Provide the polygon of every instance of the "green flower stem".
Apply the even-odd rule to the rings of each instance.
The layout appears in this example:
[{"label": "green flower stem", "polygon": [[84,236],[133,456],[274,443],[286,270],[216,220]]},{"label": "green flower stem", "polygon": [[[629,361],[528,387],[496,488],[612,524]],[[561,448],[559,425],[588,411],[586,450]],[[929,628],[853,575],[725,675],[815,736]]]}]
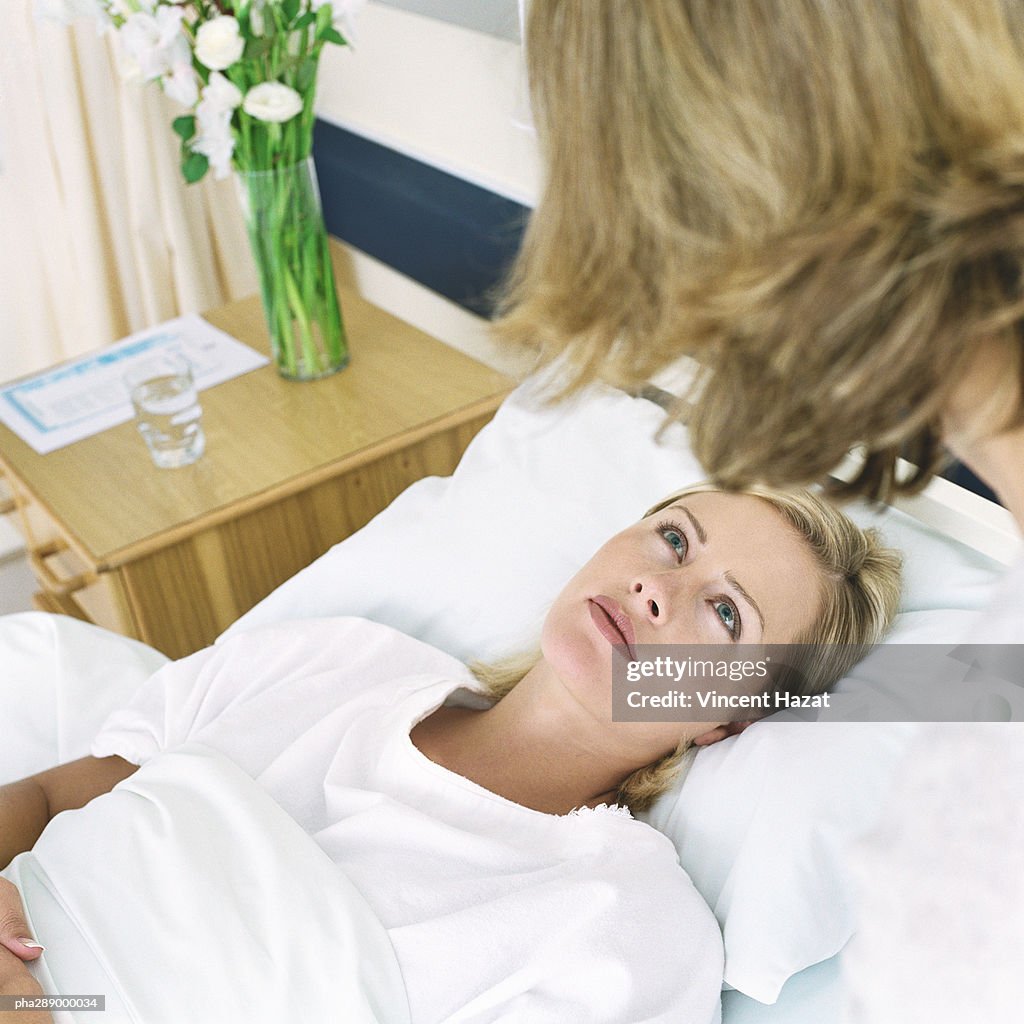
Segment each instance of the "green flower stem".
[{"label": "green flower stem", "polygon": [[306,309],[306,305],[290,271],[286,269],[284,275],[287,292],[291,305],[291,311],[299,328],[299,336],[307,366],[319,368],[321,360],[316,348],[309,316]]},{"label": "green flower stem", "polygon": [[336,294],[328,241],[321,214],[312,161],[307,159],[292,167],[241,174],[246,189],[248,225],[253,252],[259,268],[262,293],[276,362],[282,375],[295,379],[315,378],[342,368],[347,362],[347,346]]},{"label": "green flower stem", "polygon": [[287,269],[280,254],[271,250],[268,254],[268,258],[275,271],[275,290],[272,298],[273,310],[269,317],[270,322],[277,321],[278,332],[274,349],[279,365],[292,377],[300,375],[294,341],[294,337],[287,284]]},{"label": "green flower stem", "polygon": [[335,328],[327,333],[326,342],[329,355],[332,361],[347,360],[347,340],[336,291],[334,285],[333,264],[331,258],[329,241],[325,231],[318,238],[319,253],[310,260],[310,265],[318,267],[318,285],[323,304],[322,309],[321,322]]}]

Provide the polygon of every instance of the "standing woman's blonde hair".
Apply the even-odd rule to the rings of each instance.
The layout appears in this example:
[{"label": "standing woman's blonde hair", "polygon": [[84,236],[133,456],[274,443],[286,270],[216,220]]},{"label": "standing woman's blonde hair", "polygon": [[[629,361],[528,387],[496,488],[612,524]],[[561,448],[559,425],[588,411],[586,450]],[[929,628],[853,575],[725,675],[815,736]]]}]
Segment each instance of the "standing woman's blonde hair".
[{"label": "standing woman's blonde hair", "polygon": [[538,346],[545,360],[567,351],[579,385],[601,374],[626,385],[641,382],[683,354],[694,354],[709,371],[690,423],[695,452],[715,478],[733,485],[819,480],[857,443],[872,454],[853,488],[882,497],[891,490],[897,453],[921,467],[910,487],[921,486],[938,466],[938,418],[967,363],[984,340],[1003,349],[1014,371],[992,401],[992,428],[1019,424],[1024,411],[1008,398],[1024,380],[1020,325],[1024,308],[1024,3],[1008,0],[531,0],[526,44],[533,108],[549,177],[509,283],[498,330],[507,338]]}]

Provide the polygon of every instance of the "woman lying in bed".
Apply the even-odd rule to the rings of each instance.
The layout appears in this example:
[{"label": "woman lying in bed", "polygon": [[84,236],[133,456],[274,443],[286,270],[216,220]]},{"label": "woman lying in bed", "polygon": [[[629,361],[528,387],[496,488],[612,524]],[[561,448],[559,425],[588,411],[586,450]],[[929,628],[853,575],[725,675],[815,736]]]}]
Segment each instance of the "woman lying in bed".
[{"label": "woman lying in bed", "polygon": [[[295,819],[353,882],[385,929],[400,968],[413,1021],[506,1019],[560,1022],[714,1021],[718,1018],[723,952],[716,921],[679,866],[671,842],[631,816],[671,784],[687,746],[715,743],[741,726],[725,723],[613,722],[610,696],[613,645],[815,642],[823,652],[808,685],[820,692],[846,673],[860,646],[880,639],[896,610],[900,561],[874,537],[810,494],[761,491],[736,494],[699,489],[674,495],[604,545],[560,593],[544,621],[538,660],[519,678],[485,685],[450,657],[382,626],[355,619],[303,622],[245,633],[161,669],[141,688],[131,705],[111,715],[86,757],[0,789],[0,865],[33,846],[51,817],[106,793],[163,751],[196,741],[226,755]],[[3,991],[25,994],[35,982],[24,963],[39,955],[19,941],[30,934],[17,905],[0,931]],[[39,936],[55,956],[59,937]],[[0,901],[12,905],[12,887],[4,886]]]}]

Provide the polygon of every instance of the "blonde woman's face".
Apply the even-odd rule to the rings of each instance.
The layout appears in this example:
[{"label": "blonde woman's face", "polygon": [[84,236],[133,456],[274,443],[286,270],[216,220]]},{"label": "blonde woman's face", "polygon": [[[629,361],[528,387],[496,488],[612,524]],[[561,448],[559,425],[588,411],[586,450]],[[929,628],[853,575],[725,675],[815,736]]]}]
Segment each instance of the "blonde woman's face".
[{"label": "blonde woman's face", "polygon": [[549,680],[558,682],[552,692],[584,715],[581,735],[596,727],[604,750],[633,768],[653,762],[686,738],[708,743],[720,722],[653,721],[635,722],[615,721],[611,709],[613,647],[658,644],[792,643],[812,625],[821,605],[821,572],[808,545],[769,503],[752,496],[712,492],[687,495],[610,539],[568,583],[550,609],[542,630],[541,649]]},{"label": "blonde woman's face", "polygon": [[610,539],[562,590],[547,616],[542,635],[542,651],[550,664],[592,673],[598,665],[605,676],[609,674],[611,644],[671,644],[791,643],[811,626],[821,604],[821,573],[807,544],[770,504],[754,496],[713,492],[688,495]]}]

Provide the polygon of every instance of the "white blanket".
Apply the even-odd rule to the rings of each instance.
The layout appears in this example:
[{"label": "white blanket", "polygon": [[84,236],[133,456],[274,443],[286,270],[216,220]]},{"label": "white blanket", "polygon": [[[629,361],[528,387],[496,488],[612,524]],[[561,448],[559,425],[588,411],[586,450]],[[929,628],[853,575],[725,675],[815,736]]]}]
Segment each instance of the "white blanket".
[{"label": "white blanket", "polygon": [[55,816],[31,853],[20,854],[2,874],[23,892],[30,928],[47,949],[33,970],[48,993],[106,996],[107,1013],[55,1014],[56,1021],[158,1024],[254,1024],[286,1021],[403,1024],[409,1020],[405,992],[390,940],[361,895],[315,842],[255,783],[226,757],[192,742],[158,756],[108,793],[80,809]]}]

